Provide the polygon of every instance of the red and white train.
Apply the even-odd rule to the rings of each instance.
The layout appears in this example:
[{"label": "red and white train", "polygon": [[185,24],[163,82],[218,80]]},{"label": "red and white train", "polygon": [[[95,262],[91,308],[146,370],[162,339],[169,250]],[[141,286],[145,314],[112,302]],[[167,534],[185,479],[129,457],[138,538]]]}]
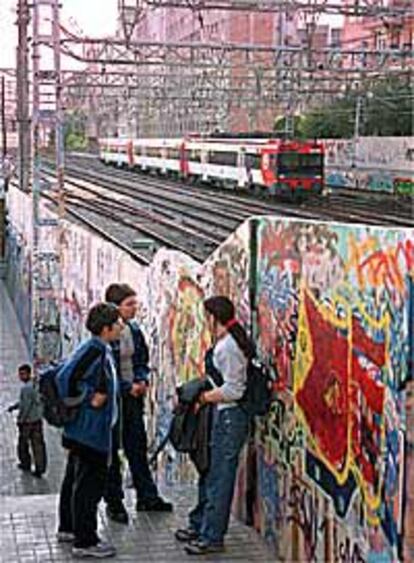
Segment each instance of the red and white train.
[{"label": "red and white train", "polygon": [[108,138],[99,140],[100,158],[104,163],[135,168],[145,171],[191,179],[199,179],[204,182],[241,188],[259,188],[272,194],[286,193],[291,195],[312,193],[317,194],[322,193],[324,182],[324,149],[322,143],[315,141],[302,141],[270,139],[240,139],[204,138],[139,139]]}]

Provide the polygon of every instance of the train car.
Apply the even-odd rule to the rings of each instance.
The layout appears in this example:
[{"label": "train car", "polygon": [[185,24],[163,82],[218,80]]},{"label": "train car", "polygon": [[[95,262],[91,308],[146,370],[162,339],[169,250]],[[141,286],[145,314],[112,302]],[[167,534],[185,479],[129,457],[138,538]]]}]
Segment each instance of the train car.
[{"label": "train car", "polygon": [[188,139],[101,139],[100,144],[100,157],[103,162],[133,168],[164,175],[173,175],[188,179],[229,187],[261,190],[272,195],[279,194],[299,195],[322,192],[324,180],[324,149],[322,144],[317,142],[270,139],[214,139],[193,137]]},{"label": "train car", "polygon": [[99,154],[100,160],[106,164],[114,164],[118,166],[133,166],[132,151],[132,143],[129,139],[111,138],[99,139]]},{"label": "train car", "polygon": [[322,193],[324,185],[324,148],[321,142],[285,140],[272,143],[264,147],[264,155],[262,165],[262,172],[267,184],[274,194],[281,194],[302,195],[311,193],[316,194]]}]

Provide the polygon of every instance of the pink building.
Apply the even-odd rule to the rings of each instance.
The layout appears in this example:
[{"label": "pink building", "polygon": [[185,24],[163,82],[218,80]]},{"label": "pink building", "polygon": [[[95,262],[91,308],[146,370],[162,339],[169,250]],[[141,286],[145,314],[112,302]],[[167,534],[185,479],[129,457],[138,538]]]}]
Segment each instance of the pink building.
[{"label": "pink building", "polygon": [[[344,47],[351,49],[370,49],[374,50],[397,49],[405,49],[408,51],[413,48],[413,28],[414,26],[413,17],[402,14],[400,15],[380,17],[378,18],[349,16],[345,18],[342,35],[342,40]],[[412,6],[412,0],[385,0],[385,4],[392,8],[392,7],[409,10]],[[345,0],[350,4],[355,0]]]},{"label": "pink building", "polygon": [[[188,93],[191,88],[191,76],[198,76],[195,62],[194,68],[180,67],[140,67],[137,74],[142,73],[144,85],[148,74],[154,73],[175,75],[174,79],[169,81],[171,96],[176,91],[178,100],[183,96],[182,107],[177,108],[179,101],[174,103],[167,102],[162,108],[163,117],[152,118],[170,121],[171,133],[182,133],[200,130],[199,123],[204,122],[204,129],[211,129],[218,126],[230,131],[271,130],[277,117],[282,115],[291,90],[296,87],[294,81],[295,63],[272,60],[272,55],[261,55],[261,62],[246,64],[245,54],[233,53],[231,57],[231,68],[225,71],[222,84],[226,85],[222,95],[223,103],[215,101],[209,105],[205,100],[200,100],[200,108],[189,112],[186,106]],[[312,21],[298,11],[275,13],[212,10],[198,11],[168,7],[144,11],[135,28],[133,38],[138,41],[156,41],[168,43],[224,43],[273,46],[279,45],[304,47],[311,43],[312,48],[340,47],[341,31],[328,25],[320,25],[317,19]],[[264,90],[267,97],[266,104],[260,95]],[[121,133],[131,121],[127,118],[125,127],[121,127]],[[274,104],[268,101],[273,95],[275,99]],[[177,114],[175,119],[169,119],[173,113]],[[212,73],[211,67],[206,73]]]},{"label": "pink building", "polygon": [[[165,41],[171,43],[177,42],[230,43],[261,45],[277,45],[281,40],[282,32],[284,44],[291,45],[298,43],[297,33],[298,19],[297,14],[283,15],[276,13],[250,13],[246,11],[232,11],[208,10],[201,12],[196,12],[189,10],[169,8],[165,8],[146,12],[135,30],[135,38],[141,40]],[[227,128],[236,131],[245,131],[251,129],[253,122],[255,129],[268,131],[272,128],[277,111],[277,107],[256,110],[252,99],[251,108],[239,107],[237,102],[230,101],[230,108],[227,120]],[[246,75],[246,69],[241,68],[240,55],[235,54],[232,59],[238,68],[231,71],[230,83],[232,88],[244,88],[242,75]]]}]

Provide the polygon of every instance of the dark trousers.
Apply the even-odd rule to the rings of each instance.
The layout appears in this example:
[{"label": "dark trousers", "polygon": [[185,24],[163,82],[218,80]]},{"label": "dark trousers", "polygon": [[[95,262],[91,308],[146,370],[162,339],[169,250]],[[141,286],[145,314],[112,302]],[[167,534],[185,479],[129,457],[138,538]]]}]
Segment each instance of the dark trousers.
[{"label": "dark trousers", "polygon": [[128,396],[122,398],[122,411],[120,427],[118,423],[113,432],[113,442],[112,462],[108,474],[107,485],[105,493],[105,499],[108,504],[115,504],[123,500],[122,477],[121,468],[118,450],[120,446],[120,435],[122,435],[122,445],[129,465],[134,487],[137,493],[137,498],[141,500],[153,499],[158,497],[158,491],[148,464],[147,443],[147,435],[144,420],[144,411],[143,400]]},{"label": "dark trousers", "polygon": [[99,539],[97,532],[97,513],[98,505],[103,495],[107,474],[107,468],[106,457],[75,450],[70,450],[68,457],[64,479],[62,483],[59,504],[59,531],[75,533],[75,547],[89,547],[98,543]]},{"label": "dark trousers", "polygon": [[19,423],[18,426],[18,441],[17,452],[19,461],[22,467],[30,471],[32,460],[30,450],[31,447],[36,472],[43,473],[46,471],[47,460],[46,447],[43,435],[42,422],[41,420],[35,422]]}]

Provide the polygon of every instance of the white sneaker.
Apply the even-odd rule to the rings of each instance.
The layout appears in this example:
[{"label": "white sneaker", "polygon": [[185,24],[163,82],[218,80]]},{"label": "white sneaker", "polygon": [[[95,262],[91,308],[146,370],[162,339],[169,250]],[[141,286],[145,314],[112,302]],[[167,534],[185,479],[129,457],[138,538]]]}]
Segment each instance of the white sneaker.
[{"label": "white sneaker", "polygon": [[111,545],[100,541],[97,545],[84,548],[80,548],[72,547],[72,555],[76,558],[91,558],[102,559],[112,557],[116,555],[116,549]]},{"label": "white sneaker", "polygon": [[71,543],[73,542],[75,538],[74,534],[70,532],[58,531],[56,534],[56,536],[58,543]]}]

